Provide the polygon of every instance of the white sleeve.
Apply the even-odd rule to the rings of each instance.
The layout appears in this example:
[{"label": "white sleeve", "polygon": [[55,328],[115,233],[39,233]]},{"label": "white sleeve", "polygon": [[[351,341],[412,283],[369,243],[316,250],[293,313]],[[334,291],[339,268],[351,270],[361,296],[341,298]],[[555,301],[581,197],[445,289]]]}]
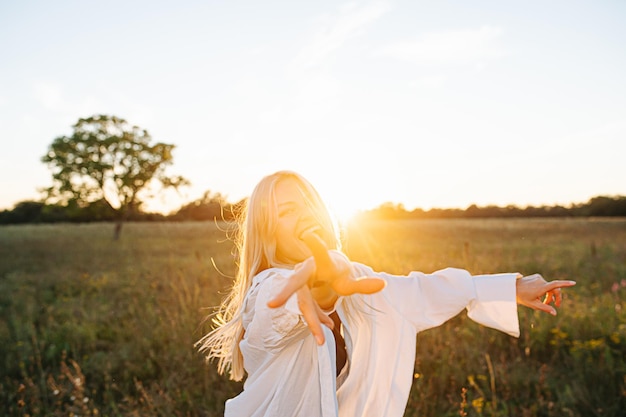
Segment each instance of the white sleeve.
[{"label": "white sleeve", "polygon": [[515,337],[519,337],[520,333],[516,296],[516,281],[519,276],[517,273],[505,273],[501,274],[481,275],[472,277],[476,290],[476,298],[470,302],[467,308],[468,316],[473,320],[485,326],[493,328],[504,332]]},{"label": "white sleeve", "polygon": [[384,310],[394,310],[404,319],[413,324],[418,332],[441,325],[467,308],[468,317],[482,325],[496,329],[515,337],[519,337],[519,325],[517,311],[515,279],[520,275],[513,273],[482,275],[472,276],[466,269],[448,268],[429,274],[418,272],[412,272],[405,276],[376,272],[364,265],[354,264],[362,275],[373,276],[385,279],[388,285],[380,292],[371,296],[370,301],[373,307],[385,305]]},{"label": "white sleeve", "polygon": [[282,289],[286,281],[291,276],[288,272],[284,274],[273,270],[266,279],[261,284],[255,301],[254,326],[254,330],[250,329],[257,338],[256,340],[262,342],[262,346],[269,351],[278,350],[289,344],[292,340],[301,338],[306,335],[307,328],[297,304],[297,297],[294,293],[285,305],[275,308],[271,308],[267,306],[267,302],[275,297],[278,292]]}]

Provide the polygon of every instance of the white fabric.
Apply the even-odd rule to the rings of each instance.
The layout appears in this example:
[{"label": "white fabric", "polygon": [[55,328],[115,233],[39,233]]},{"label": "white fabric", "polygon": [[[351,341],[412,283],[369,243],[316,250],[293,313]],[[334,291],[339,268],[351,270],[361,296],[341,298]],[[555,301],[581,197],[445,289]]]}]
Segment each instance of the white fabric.
[{"label": "white fabric", "polygon": [[467,308],[469,318],[479,323],[518,337],[519,329],[517,312],[515,280],[519,273],[472,276],[465,270],[450,268],[428,274],[413,271],[407,276],[399,276],[383,273],[377,273],[365,265],[355,264],[359,275],[379,277],[386,280],[387,285],[381,292],[370,295],[357,295],[340,299],[336,309],[342,321],[349,361],[349,368],[346,375],[340,375],[337,394],[340,417],[369,416],[403,417],[413,378],[416,350],[416,336],[418,332],[438,326]]},{"label": "white fabric", "polygon": [[243,317],[245,333],[240,345],[244,359],[244,366],[247,374],[242,393],[225,403],[225,417],[276,417],[280,416],[325,417],[337,417],[336,387],[335,382],[335,346],[332,332],[324,326],[326,342],[323,346],[318,346],[307,326],[297,306],[297,299],[295,295],[291,297],[284,307],[273,309],[267,308],[267,303],[282,287],[293,271],[287,270],[271,269],[262,272],[255,277],[246,298]]},{"label": "white fabric", "polygon": [[348,364],[335,380],[335,353],[332,333],[326,329],[326,345],[318,347],[300,315],[294,295],[284,307],[271,310],[265,305],[294,271],[283,269],[270,269],[255,277],[247,301],[244,317],[245,336],[241,343],[247,377],[242,394],[226,402],[226,416],[337,416],[344,417],[369,416],[402,417],[404,413],[413,378],[417,332],[440,325],[466,308],[471,320],[519,337],[515,280],[519,273],[472,276],[465,270],[449,268],[430,274],[411,272],[407,277],[376,272],[363,264],[353,263],[358,275],[384,278],[387,284],[381,292],[370,295],[357,295],[338,299],[336,309],[341,319],[348,352]]}]

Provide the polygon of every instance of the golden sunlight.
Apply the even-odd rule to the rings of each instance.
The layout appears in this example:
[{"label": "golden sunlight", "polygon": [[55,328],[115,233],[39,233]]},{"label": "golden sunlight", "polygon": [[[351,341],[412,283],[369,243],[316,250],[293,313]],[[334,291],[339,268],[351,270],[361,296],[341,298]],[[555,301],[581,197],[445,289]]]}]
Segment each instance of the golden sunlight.
[{"label": "golden sunlight", "polygon": [[149,197],[145,198],[142,208],[145,211],[151,213],[157,213],[165,215],[171,214],[175,212],[184,204],[183,195],[172,189],[159,190],[161,191],[158,193],[148,193]]},{"label": "golden sunlight", "polygon": [[329,204],[329,208],[331,212],[340,224],[346,224],[350,222],[358,213],[360,209],[353,207],[349,205],[333,205]]},{"label": "golden sunlight", "polygon": [[357,192],[353,189],[343,189],[339,190],[335,189],[327,189],[324,187],[320,187],[320,192],[327,204],[329,209],[338,222],[342,224],[346,224],[355,218],[356,215],[361,211],[373,208],[376,204],[364,204],[363,195]]}]

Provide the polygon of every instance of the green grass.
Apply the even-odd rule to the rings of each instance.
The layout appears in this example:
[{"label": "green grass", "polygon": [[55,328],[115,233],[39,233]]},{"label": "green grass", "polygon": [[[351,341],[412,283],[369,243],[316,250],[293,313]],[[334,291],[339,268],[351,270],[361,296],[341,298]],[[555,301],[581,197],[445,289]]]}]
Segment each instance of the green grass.
[{"label": "green grass", "polygon": [[[234,272],[233,247],[221,226],[210,222],[189,223],[127,223],[118,242],[112,241],[112,224],[3,226],[0,230],[0,414],[10,416],[64,416],[73,415],[126,416],[221,416],[225,400],[241,391],[241,385],[219,375],[193,348],[193,343],[209,328],[202,320],[228,289]],[[622,416],[626,405],[626,219],[492,219],[488,220],[430,220],[378,221],[349,226],[345,232],[345,250],[352,259],[395,274],[416,270],[429,272],[449,266],[465,268],[474,273],[506,272],[541,273],[548,279],[576,279],[579,285],[566,291],[564,303],[557,318],[520,307],[521,336],[519,340],[480,326],[461,315],[442,326],[419,334],[413,387],[406,415],[425,417],[458,416]]]}]

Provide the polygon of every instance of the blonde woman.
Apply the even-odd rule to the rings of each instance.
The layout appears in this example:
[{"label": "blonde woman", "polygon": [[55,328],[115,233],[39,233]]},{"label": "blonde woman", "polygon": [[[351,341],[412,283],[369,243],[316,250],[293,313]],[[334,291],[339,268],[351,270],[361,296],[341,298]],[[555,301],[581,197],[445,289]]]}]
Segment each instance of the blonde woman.
[{"label": "blonde woman", "polygon": [[[474,276],[463,270],[450,268],[430,274],[415,272],[400,276],[374,271],[368,266],[349,261],[340,251],[340,242],[332,218],[315,188],[299,174],[289,171],[280,171],[262,179],[251,194],[244,213],[238,239],[239,259],[235,282],[214,320],[216,327],[196,344],[208,359],[218,359],[218,372],[230,372],[231,379],[240,380],[247,374],[242,393],[225,403],[225,416],[305,416],[310,417],[403,416],[412,381],[417,332],[442,324],[465,309],[474,321],[515,336],[519,335],[517,303],[556,315],[552,302],[558,307],[561,302],[560,288],[576,284],[572,281],[546,281],[538,274],[527,277],[514,273]],[[327,316],[332,311],[335,321]]]}]

